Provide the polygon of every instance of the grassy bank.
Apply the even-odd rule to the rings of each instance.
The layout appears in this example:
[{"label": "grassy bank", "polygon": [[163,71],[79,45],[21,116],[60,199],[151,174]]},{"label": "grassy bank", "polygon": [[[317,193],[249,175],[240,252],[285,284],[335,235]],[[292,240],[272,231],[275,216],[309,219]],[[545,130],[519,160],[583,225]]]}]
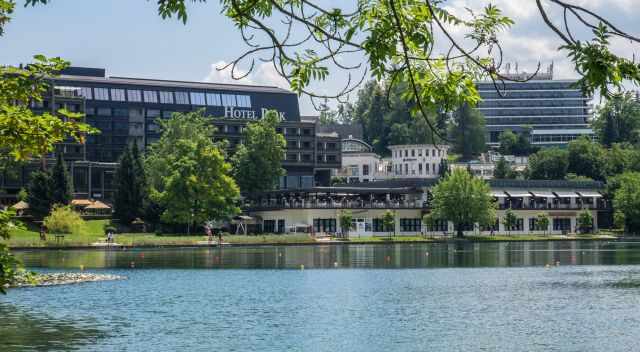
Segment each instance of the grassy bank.
[{"label": "grassy bank", "polygon": [[[53,235],[49,234],[46,242],[39,239],[38,227],[30,226],[25,229],[12,229],[10,240],[0,240],[11,247],[80,247],[91,246],[94,242],[105,242],[104,229],[105,220],[90,220],[74,234],[67,235],[62,239],[57,240]],[[203,234],[191,236],[177,235],[158,235],[147,233],[125,233],[116,235],[115,240],[118,244],[126,246],[190,246],[199,244],[208,239]],[[305,234],[292,235],[224,236],[224,242],[232,244],[290,244],[317,243],[314,239]],[[525,235],[501,236],[468,236],[463,240],[478,241],[536,241],[559,240],[586,240],[611,239],[611,236],[589,235],[571,236],[557,236]],[[334,240],[335,242],[354,243],[394,243],[450,241],[455,239],[450,237],[446,238],[438,237],[426,237],[416,235],[412,236],[370,237],[351,236],[349,240]]]}]

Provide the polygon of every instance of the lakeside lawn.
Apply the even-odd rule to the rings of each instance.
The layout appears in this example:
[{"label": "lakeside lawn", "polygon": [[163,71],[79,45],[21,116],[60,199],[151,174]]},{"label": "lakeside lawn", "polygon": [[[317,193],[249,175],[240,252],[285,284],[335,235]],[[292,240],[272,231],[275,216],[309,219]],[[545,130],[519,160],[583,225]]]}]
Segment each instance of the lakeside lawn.
[{"label": "lakeside lawn", "polygon": [[[106,237],[104,233],[104,226],[108,220],[90,220],[85,222],[84,226],[73,234],[65,235],[63,239],[58,242],[53,234],[48,234],[46,241],[40,241],[38,227],[28,223],[26,229],[12,229],[10,240],[1,240],[0,243],[6,243],[11,247],[28,247],[89,246],[97,242],[104,242]],[[207,240],[206,235],[200,234],[191,236],[164,234],[160,236],[153,233],[120,233],[115,235],[116,243],[127,246],[179,245],[190,246]],[[296,243],[314,243],[315,241],[306,234],[299,235],[264,235],[252,236],[228,235],[223,237],[223,242],[238,244],[244,243],[267,244]]]},{"label": "lakeside lawn", "polygon": [[[12,229],[10,240],[1,240],[0,243],[5,243],[12,247],[64,247],[91,246],[94,242],[105,242],[104,227],[106,220],[89,220],[75,233],[63,237],[65,238],[57,241],[54,235],[48,234],[47,241],[40,241],[38,228],[32,224],[26,224],[27,228],[23,229]],[[204,234],[189,236],[168,234],[159,236],[152,233],[125,233],[114,236],[116,243],[127,246],[191,246],[207,240]],[[327,241],[317,241],[306,234],[282,235],[269,234],[253,236],[229,235],[223,237],[224,243],[237,244],[286,244],[309,243],[327,243]],[[559,236],[545,235],[519,235],[507,236],[503,235],[489,236],[467,236],[462,240],[479,241],[528,241],[610,239],[617,238],[608,233],[597,235]],[[419,242],[434,242],[456,240],[452,237],[425,237],[417,234],[413,236],[367,237],[352,236],[348,239],[334,239],[330,242],[355,243],[396,243]]]}]

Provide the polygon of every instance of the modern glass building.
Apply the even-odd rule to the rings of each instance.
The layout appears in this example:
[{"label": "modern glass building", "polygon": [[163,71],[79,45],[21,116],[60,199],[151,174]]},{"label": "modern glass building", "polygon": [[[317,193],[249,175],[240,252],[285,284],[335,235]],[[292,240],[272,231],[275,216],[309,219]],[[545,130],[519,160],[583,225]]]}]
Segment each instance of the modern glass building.
[{"label": "modern glass building", "polygon": [[[72,67],[63,71],[60,76],[53,79],[50,91],[42,103],[35,104],[31,107],[38,112],[56,112],[61,108],[84,113],[88,124],[100,130],[100,134],[88,136],[86,144],[63,143],[56,149],[70,162],[79,161],[114,165],[127,145],[134,142],[143,150],[161,137],[157,119],[167,119],[175,112],[185,112],[203,109],[217,128],[216,138],[229,140],[229,155],[242,140],[242,131],[249,122],[258,120],[269,110],[277,110],[282,121],[278,129],[287,139],[287,148],[283,167],[288,174],[280,180],[280,189],[329,185],[331,170],[341,167],[341,140],[337,134],[319,133],[316,122],[303,121],[300,116],[297,94],[277,87],[178,81],[121,77],[107,77],[105,69]],[[28,179],[28,172],[13,172],[11,181],[7,175],[0,175],[0,188],[11,194],[23,186]],[[87,171],[77,177],[76,184],[91,184]],[[95,193],[89,192],[88,196],[92,198],[103,198],[105,192]]]},{"label": "modern glass building", "polygon": [[[539,74],[532,80],[525,82],[507,82],[496,84],[492,82],[478,82],[477,87],[482,98],[477,108],[485,115],[488,136],[487,140],[490,145],[498,145],[500,133],[506,130],[511,130],[516,133],[529,132],[531,143],[539,146],[562,145],[583,135],[593,137],[594,134],[588,123],[591,111],[589,103],[590,97],[583,94],[579,87],[575,87],[576,80],[554,80],[551,67],[548,72]],[[516,78],[526,77],[526,73],[510,75]]]}]

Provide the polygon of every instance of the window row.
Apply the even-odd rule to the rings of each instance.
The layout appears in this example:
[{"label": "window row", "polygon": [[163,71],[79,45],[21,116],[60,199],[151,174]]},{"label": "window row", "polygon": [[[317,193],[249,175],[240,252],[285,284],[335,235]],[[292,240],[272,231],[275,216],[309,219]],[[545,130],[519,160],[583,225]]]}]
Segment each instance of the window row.
[{"label": "window row", "polygon": [[395,150],[392,155],[396,158],[400,158],[404,157],[406,158],[410,156],[413,157],[422,157],[424,152],[424,156],[428,158],[431,154],[431,157],[441,157],[446,156],[446,151],[443,149],[439,149],[435,148],[433,149],[428,148],[424,149],[415,149]]},{"label": "window row", "polygon": [[112,101],[123,102],[138,102],[168,104],[194,105],[203,106],[225,106],[251,108],[251,98],[247,95],[196,92],[178,91],[162,91],[115,88],[100,88],[82,87],[78,89],[80,95],[90,100]]}]

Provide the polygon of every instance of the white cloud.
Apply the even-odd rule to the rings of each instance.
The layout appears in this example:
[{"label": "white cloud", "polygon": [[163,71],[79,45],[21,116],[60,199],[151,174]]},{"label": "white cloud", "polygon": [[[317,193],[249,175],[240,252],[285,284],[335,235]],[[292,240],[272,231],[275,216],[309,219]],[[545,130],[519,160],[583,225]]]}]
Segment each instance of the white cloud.
[{"label": "white cloud", "polygon": [[[207,82],[234,84],[241,84],[264,85],[275,86],[287,89],[289,88],[289,84],[284,78],[280,76],[271,63],[262,62],[254,66],[253,70],[247,74],[247,70],[242,69],[238,67],[232,72],[231,65],[222,70],[220,70],[228,64],[224,61],[219,61],[210,65],[210,71],[204,79]],[[244,77],[240,79],[234,79],[239,77]]]}]

